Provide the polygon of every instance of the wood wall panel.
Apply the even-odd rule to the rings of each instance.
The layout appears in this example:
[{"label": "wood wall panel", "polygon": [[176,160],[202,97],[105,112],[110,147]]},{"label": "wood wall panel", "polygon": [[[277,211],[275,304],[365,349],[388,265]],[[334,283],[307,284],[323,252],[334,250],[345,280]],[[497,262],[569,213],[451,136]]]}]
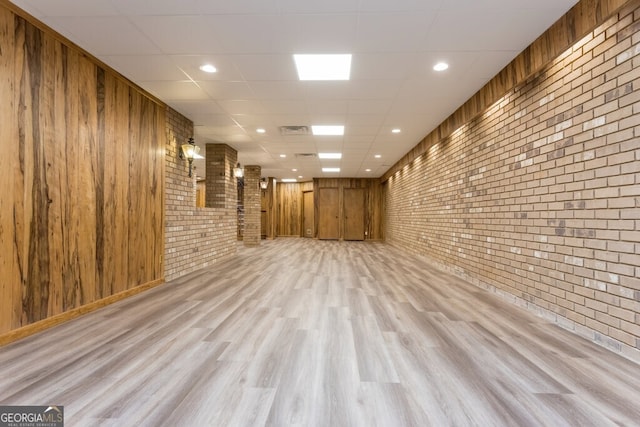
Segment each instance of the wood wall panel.
[{"label": "wood wall panel", "polygon": [[10,155],[0,157],[0,296],[0,336],[28,326],[86,306],[139,286],[161,281],[163,276],[164,220],[165,106],[152,99],[125,79],[59,36],[29,21],[4,0],[0,0],[0,135],[0,148]]},{"label": "wood wall panel", "polygon": [[302,236],[301,226],[302,212],[302,188],[301,184],[295,183],[278,183],[277,187],[278,213],[277,236]]},{"label": "wood wall panel", "polygon": [[[0,150],[7,155],[0,156],[0,196],[0,278],[0,330],[8,330],[17,326],[15,320],[19,318],[20,306],[13,295],[19,295],[20,281],[16,230],[14,226],[4,228],[3,224],[13,224],[17,222],[14,216],[16,177],[19,173],[19,157],[20,153],[16,152],[16,143],[18,139],[18,135],[14,112],[16,99],[14,88],[15,81],[14,66],[16,61],[14,49],[0,49],[0,98],[4,106],[0,109]],[[15,42],[15,32],[13,15],[8,13],[0,13],[0,39],[4,45],[13,46]]]},{"label": "wood wall panel", "polygon": [[[319,211],[321,208],[317,194],[320,188],[338,188],[340,196],[339,207],[339,212],[344,212],[344,189],[361,188],[365,190],[365,222],[366,240],[383,240],[383,217],[384,219],[382,186],[378,179],[353,178],[316,178],[314,181],[315,203],[316,231],[317,234]],[[344,219],[341,213],[340,224],[340,239],[344,239]]]}]

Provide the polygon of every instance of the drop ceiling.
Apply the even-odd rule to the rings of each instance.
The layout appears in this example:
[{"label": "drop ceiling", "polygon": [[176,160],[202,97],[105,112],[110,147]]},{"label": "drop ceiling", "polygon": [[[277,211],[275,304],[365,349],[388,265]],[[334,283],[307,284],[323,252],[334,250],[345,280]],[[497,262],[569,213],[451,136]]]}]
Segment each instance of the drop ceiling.
[{"label": "drop ceiling", "polygon": [[[202,147],[207,143],[225,143],[237,149],[240,163],[262,166],[263,176],[308,180],[314,177],[379,177],[577,2],[572,0],[153,0],[12,0],[21,7],[193,121],[195,142]],[[298,81],[293,55],[310,53],[353,54],[350,81]],[[315,125],[345,125],[345,136],[292,135],[280,132],[280,126],[310,126]],[[341,160],[322,160],[315,156],[295,155],[320,152],[342,152]],[[198,68],[205,63],[214,64],[218,71],[209,75]],[[445,72],[435,72],[432,67],[441,60],[451,65]],[[321,167],[340,167],[341,173],[322,173]],[[196,162],[198,176],[204,176],[204,162]]]}]

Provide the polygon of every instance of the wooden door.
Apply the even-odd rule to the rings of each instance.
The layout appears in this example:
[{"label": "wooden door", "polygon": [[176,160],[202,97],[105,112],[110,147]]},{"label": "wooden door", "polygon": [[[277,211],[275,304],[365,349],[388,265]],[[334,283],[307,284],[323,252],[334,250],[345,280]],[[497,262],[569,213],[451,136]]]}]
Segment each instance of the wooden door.
[{"label": "wooden door", "polygon": [[365,196],[364,189],[360,188],[344,188],[344,240],[364,240],[365,236],[365,223],[364,218]]},{"label": "wooden door", "polygon": [[320,188],[318,196],[318,239],[339,239],[339,193],[338,188]]},{"label": "wooden door", "polygon": [[313,191],[303,192],[303,237],[311,238],[314,237],[314,195]]}]

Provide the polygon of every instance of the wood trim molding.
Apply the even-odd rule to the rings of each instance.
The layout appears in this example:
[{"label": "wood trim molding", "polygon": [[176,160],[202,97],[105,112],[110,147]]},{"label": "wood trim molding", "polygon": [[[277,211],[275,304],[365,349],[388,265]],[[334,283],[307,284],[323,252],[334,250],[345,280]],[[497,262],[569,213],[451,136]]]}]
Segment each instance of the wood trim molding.
[{"label": "wood trim molding", "polygon": [[158,286],[165,283],[165,279],[159,279],[113,295],[68,311],[48,318],[25,326],[0,335],[0,347],[54,327],[61,324],[117,302],[133,296]]},{"label": "wood trim molding", "polygon": [[381,178],[381,183],[387,181],[390,177],[423,154],[427,152],[430,147],[451,135],[454,131],[472,120],[487,109],[507,93],[528,79],[616,13],[625,6],[640,3],[640,0],[581,0],[502,70],[481,89],[450,116],[426,136],[421,141],[386,172]]}]

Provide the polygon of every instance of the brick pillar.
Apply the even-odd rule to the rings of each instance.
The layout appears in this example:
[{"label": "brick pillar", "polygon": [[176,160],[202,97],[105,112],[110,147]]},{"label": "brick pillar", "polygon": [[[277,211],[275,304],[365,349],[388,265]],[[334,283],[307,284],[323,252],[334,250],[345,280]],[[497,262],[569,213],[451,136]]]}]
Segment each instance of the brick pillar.
[{"label": "brick pillar", "polygon": [[237,151],[226,144],[206,144],[206,184],[205,207],[227,209],[235,211],[237,208],[237,180],[233,175],[233,169],[237,162]]},{"label": "brick pillar", "polygon": [[243,241],[245,246],[258,246],[261,242],[261,193],[259,185],[261,170],[261,166],[251,165],[247,165],[244,168],[244,229]]}]

